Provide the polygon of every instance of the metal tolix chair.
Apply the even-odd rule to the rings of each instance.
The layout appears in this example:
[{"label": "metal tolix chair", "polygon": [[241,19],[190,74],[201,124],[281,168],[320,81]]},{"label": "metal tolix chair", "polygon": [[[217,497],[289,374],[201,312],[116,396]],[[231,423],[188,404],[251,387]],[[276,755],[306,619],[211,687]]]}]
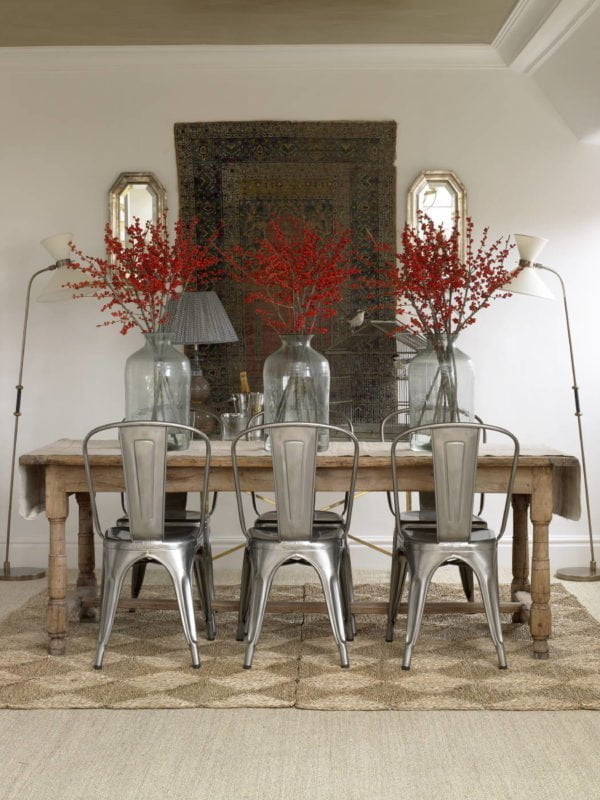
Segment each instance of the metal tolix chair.
[{"label": "metal tolix chair", "polygon": [[[194,570],[196,577],[206,629],[206,638],[211,641],[216,638],[216,617],[212,608],[215,597],[210,529],[210,520],[216,508],[218,493],[213,492],[205,519],[203,544],[194,561]],[[170,505],[168,495],[165,506],[165,522],[166,526],[177,525],[196,525],[202,522],[202,511],[186,508],[187,493],[170,495],[176,498],[177,503]],[[132,568],[131,575],[131,596],[134,600],[139,597],[144,581],[148,560],[138,561]],[[121,492],[121,503],[123,514],[115,523],[115,527],[129,528],[129,517],[125,502],[125,495]],[[220,425],[221,421],[219,416],[207,410],[204,414],[211,417]],[[200,504],[204,503],[204,495],[200,494]]]},{"label": "metal tolix chair", "polygon": [[[477,577],[492,639],[497,651],[500,669],[505,669],[507,665],[499,612],[497,561],[497,543],[505,532],[519,453],[519,443],[515,436],[505,428],[479,423],[443,423],[425,425],[412,428],[396,437],[392,444],[391,453],[394,508],[397,520],[401,519],[399,500],[396,452],[398,443],[415,432],[430,431],[433,462],[436,517],[433,527],[399,522],[399,540],[393,556],[395,562],[406,557],[411,577],[408,604],[406,639],[402,669],[409,670],[413,648],[419,633],[428,588],[435,570],[441,565],[455,561],[466,564]],[[481,434],[484,430],[497,432],[510,439],[513,446],[512,468],[506,486],[506,497],[500,530],[498,534],[487,528],[475,528],[472,523],[474,491]],[[393,619],[392,603],[395,596],[395,587],[391,585],[389,619]]]},{"label": "metal tolix chair", "polygon": [[[192,593],[192,577],[195,557],[205,557],[203,550],[207,516],[204,503],[197,523],[171,525],[165,522],[165,501],[168,430],[177,429],[194,433],[204,442],[206,460],[201,490],[203,497],[207,497],[210,466],[210,442],[205,434],[189,426],[166,422],[136,422],[130,421],[107,424],[91,430],[83,440],[84,465],[90,494],[94,527],[103,540],[102,595],[97,652],[94,667],[101,670],[105,649],[111,634],[120,593],[127,570],[142,561],[158,562],[166,568],[173,582],[186,638],[192,655],[192,666],[197,669],[200,665]],[[100,524],[94,490],[94,470],[90,463],[88,448],[90,440],[101,432],[118,429],[129,512],[127,525],[123,527],[116,525],[105,530]],[[208,587],[200,587],[203,598],[210,597]],[[203,582],[203,573],[196,575]]]},{"label": "metal tolix chair", "polygon": [[[395,595],[390,597],[390,613],[385,641],[393,642],[394,625],[402,595],[406,577],[407,564],[406,559],[393,562],[391,585],[394,589]],[[419,509],[402,511],[399,518],[401,526],[405,524],[430,526],[435,525],[436,515],[433,493],[429,492],[419,492]],[[472,571],[465,563],[458,563],[461,582],[465,596],[470,602],[474,602],[474,581]],[[387,427],[401,416],[407,420],[409,416],[409,407],[397,409],[385,415],[380,422],[380,441],[387,441]],[[473,514],[471,524],[474,529],[487,528],[487,523],[481,516],[484,505],[485,496],[481,493],[478,514]],[[393,543],[394,554],[399,547],[399,528],[396,523],[394,530]],[[387,501],[390,512],[395,516],[391,492],[386,492]],[[402,426],[405,433],[410,426],[405,422]],[[482,424],[482,419],[476,416],[476,420]],[[482,438],[485,443],[485,430]]]},{"label": "metal tolix chair", "polygon": [[[290,422],[255,426],[270,435],[276,510],[276,525],[247,527],[243,503],[243,494],[240,485],[237,451],[238,443],[245,438],[245,431],[232,441],[232,463],[240,523],[247,540],[241,577],[238,636],[245,633],[247,641],[244,668],[251,668],[255,648],[260,635],[268,597],[276,570],[284,564],[294,560],[311,565],[316,571],[321,581],[334,637],[338,647],[342,667],[348,667],[346,627],[351,620],[351,588],[345,579],[344,559],[347,555],[347,534],[351,520],[359,451],[358,441],[352,433],[341,428],[317,423]],[[353,446],[353,464],[348,483],[348,506],[338,525],[315,522],[315,487],[318,431],[324,428],[346,438]]]},{"label": "metal tolix chair", "polygon": [[[349,501],[349,495],[347,491],[339,504],[341,508],[339,512],[326,509],[314,509],[314,521],[316,525],[343,525]],[[343,549],[342,560],[342,589],[349,599],[345,607],[350,607],[354,599],[352,570],[349,547]],[[256,493],[252,492],[250,494],[253,509],[257,516],[252,526],[276,529],[277,525],[277,512],[273,510],[261,512],[258,507]],[[348,416],[338,409],[330,409],[330,420],[332,416],[340,421],[334,425],[336,429],[342,428],[354,434],[354,425]],[[356,624],[355,617],[351,614],[346,621],[346,634],[347,640],[352,641],[356,633]],[[253,429],[257,427],[264,416],[264,412],[260,412],[251,418],[248,424],[248,429]],[[243,627],[238,627],[237,640],[241,642],[244,638]]]}]

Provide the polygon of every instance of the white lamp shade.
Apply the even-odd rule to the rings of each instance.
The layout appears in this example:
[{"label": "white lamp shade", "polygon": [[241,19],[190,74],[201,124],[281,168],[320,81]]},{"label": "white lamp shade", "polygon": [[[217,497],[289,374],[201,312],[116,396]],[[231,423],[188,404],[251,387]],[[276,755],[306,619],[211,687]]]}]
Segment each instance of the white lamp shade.
[{"label": "white lamp shade", "polygon": [[514,237],[519,255],[520,259],[534,263],[545,246],[548,242],[548,239],[521,234],[514,234]]},{"label": "white lamp shade", "polygon": [[61,260],[69,259],[71,255],[71,251],[68,243],[73,240],[73,233],[62,233],[43,239],[40,244],[52,255],[55,263]]},{"label": "white lamp shade", "polygon": [[[66,286],[67,283],[79,283],[89,280],[89,276],[77,269],[72,269],[65,264],[50,272],[50,278],[37,297],[37,302],[51,302],[71,299],[74,294],[91,296],[95,290],[90,288],[79,290],[75,290]],[[73,233],[61,233],[42,240],[41,244],[51,255],[56,263],[63,261],[70,262],[72,252],[68,243],[73,240]]]},{"label": "white lamp shade", "polygon": [[91,296],[95,290],[90,288],[87,289],[75,290],[64,285],[68,283],[78,283],[89,280],[89,276],[76,269],[72,269],[66,266],[62,266],[50,273],[50,278],[37,297],[37,302],[50,302],[61,301],[71,299],[75,295]]},{"label": "white lamp shade", "polygon": [[530,266],[526,266],[511,280],[502,286],[502,291],[507,291],[512,293],[521,294],[547,299],[554,299],[554,296],[540,276],[538,270]]}]

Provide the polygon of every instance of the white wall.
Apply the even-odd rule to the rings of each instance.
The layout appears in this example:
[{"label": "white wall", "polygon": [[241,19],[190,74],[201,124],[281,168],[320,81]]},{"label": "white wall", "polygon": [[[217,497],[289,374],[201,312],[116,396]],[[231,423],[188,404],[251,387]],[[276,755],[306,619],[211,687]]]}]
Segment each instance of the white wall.
[{"label": "white wall", "polygon": [[[170,49],[136,51],[10,52],[0,53],[0,149],[2,188],[0,195],[1,377],[0,410],[1,530],[4,524],[20,332],[26,283],[31,273],[49,262],[38,240],[68,229],[85,252],[100,254],[109,187],[121,171],[152,170],[167,188],[172,218],[177,212],[177,183],[172,124],[185,121],[269,119],[278,120],[395,119],[398,124],[397,161],[398,225],[403,224],[406,189],[422,168],[454,169],[467,187],[469,212],[479,225],[489,224],[494,235],[522,232],[549,237],[543,261],[560,269],[568,285],[587,440],[595,526],[600,528],[600,509],[596,489],[600,473],[600,388],[594,319],[600,288],[600,149],[577,142],[532,80],[505,69],[406,69],[402,65],[360,69],[365,50],[357,51],[355,67],[340,67],[334,49],[330,68],[300,59],[284,48],[270,51],[268,68],[258,49],[219,49],[199,58]],[[487,310],[460,343],[474,360],[477,374],[477,411],[484,419],[508,426],[525,442],[543,442],[576,455],[578,448],[561,303],[515,297]],[[123,361],[142,341],[136,332],[122,338],[116,329],[95,329],[99,318],[92,300],[60,304],[32,304],[19,449],[21,453],[61,437],[79,437],[96,424],[123,416]],[[45,518],[29,522],[14,518],[11,554],[13,565],[46,563],[48,534]],[[371,496],[357,502],[355,533],[389,547],[391,526],[382,496]],[[561,547],[585,540],[585,524],[556,519],[552,527],[554,566],[562,561]],[[235,515],[222,504],[214,524],[215,537],[224,544],[240,539]],[[385,566],[385,557],[358,552],[358,563]],[[71,506],[69,557],[75,564],[75,513]],[[569,551],[565,560],[586,563],[585,545],[579,554]],[[321,49],[321,63],[330,57]]]}]

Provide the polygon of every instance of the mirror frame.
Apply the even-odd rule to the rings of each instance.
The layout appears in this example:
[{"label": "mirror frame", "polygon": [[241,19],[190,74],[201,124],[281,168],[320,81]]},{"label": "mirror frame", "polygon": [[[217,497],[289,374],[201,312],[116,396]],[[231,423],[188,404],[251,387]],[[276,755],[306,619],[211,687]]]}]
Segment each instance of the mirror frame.
[{"label": "mirror frame", "polygon": [[162,218],[166,210],[166,191],[164,187],[152,172],[122,172],[114,182],[109,191],[109,222],[112,233],[120,238],[119,223],[119,212],[120,198],[125,188],[129,185],[146,185],[151,187],[154,191],[156,195],[156,207],[153,221],[155,222]]},{"label": "mirror frame", "polygon": [[464,261],[466,244],[465,237],[467,209],[467,192],[463,183],[452,170],[424,170],[417,177],[409,188],[407,198],[407,223],[412,227],[417,227],[418,199],[419,192],[429,183],[445,183],[456,194],[457,202],[456,212],[459,218],[459,244],[461,257]]}]

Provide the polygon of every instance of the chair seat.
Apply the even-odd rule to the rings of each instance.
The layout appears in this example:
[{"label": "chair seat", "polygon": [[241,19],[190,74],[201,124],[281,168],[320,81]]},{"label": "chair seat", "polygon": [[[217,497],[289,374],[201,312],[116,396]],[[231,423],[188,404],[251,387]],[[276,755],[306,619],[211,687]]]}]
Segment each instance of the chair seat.
[{"label": "chair seat", "polygon": [[[416,510],[414,511],[405,511],[400,513],[400,520],[403,527],[406,525],[426,525],[435,527],[436,521],[436,510]],[[473,529],[487,529],[487,522],[477,515],[473,515],[471,523]]]},{"label": "chair seat", "polygon": [[[165,525],[165,542],[170,543],[175,543],[182,542],[191,537],[195,537],[199,545],[203,539],[203,534],[199,526]],[[129,542],[134,543],[131,538],[129,525],[121,526],[117,525],[106,530],[106,538],[108,541]],[[138,539],[134,541],[142,547],[147,546],[152,547],[156,545],[160,546],[161,540],[152,539],[148,540]]]},{"label": "chair seat", "polygon": [[[326,541],[343,538],[345,529],[341,526],[325,525],[323,526],[315,526],[313,529],[313,541]],[[252,527],[248,531],[248,535],[250,539],[261,541],[278,542],[278,533],[277,528],[273,526],[263,527]],[[310,542],[306,542],[300,541],[299,544],[310,544]]]},{"label": "chair seat", "polygon": [[[340,516],[334,512],[330,511],[323,511],[315,510],[313,518],[314,524],[318,526],[325,525],[338,525],[342,524],[342,520]],[[277,524],[277,511],[270,511],[262,514],[256,519],[253,525],[254,528],[259,528],[267,527],[276,528]]]},{"label": "chair seat", "polygon": [[[423,544],[432,543],[438,545],[435,527],[415,526],[402,526],[401,532],[403,541],[409,540],[415,543]],[[479,543],[487,541],[496,540],[497,536],[493,530],[485,528],[472,529],[469,541],[454,541],[439,543],[442,546],[446,544],[459,546],[473,543]]]},{"label": "chair seat", "polygon": [[[167,510],[165,513],[165,523],[189,524],[192,525],[199,523],[201,520],[201,512],[194,510]],[[128,528],[129,524],[129,516],[123,516],[116,521],[115,527]]]}]

